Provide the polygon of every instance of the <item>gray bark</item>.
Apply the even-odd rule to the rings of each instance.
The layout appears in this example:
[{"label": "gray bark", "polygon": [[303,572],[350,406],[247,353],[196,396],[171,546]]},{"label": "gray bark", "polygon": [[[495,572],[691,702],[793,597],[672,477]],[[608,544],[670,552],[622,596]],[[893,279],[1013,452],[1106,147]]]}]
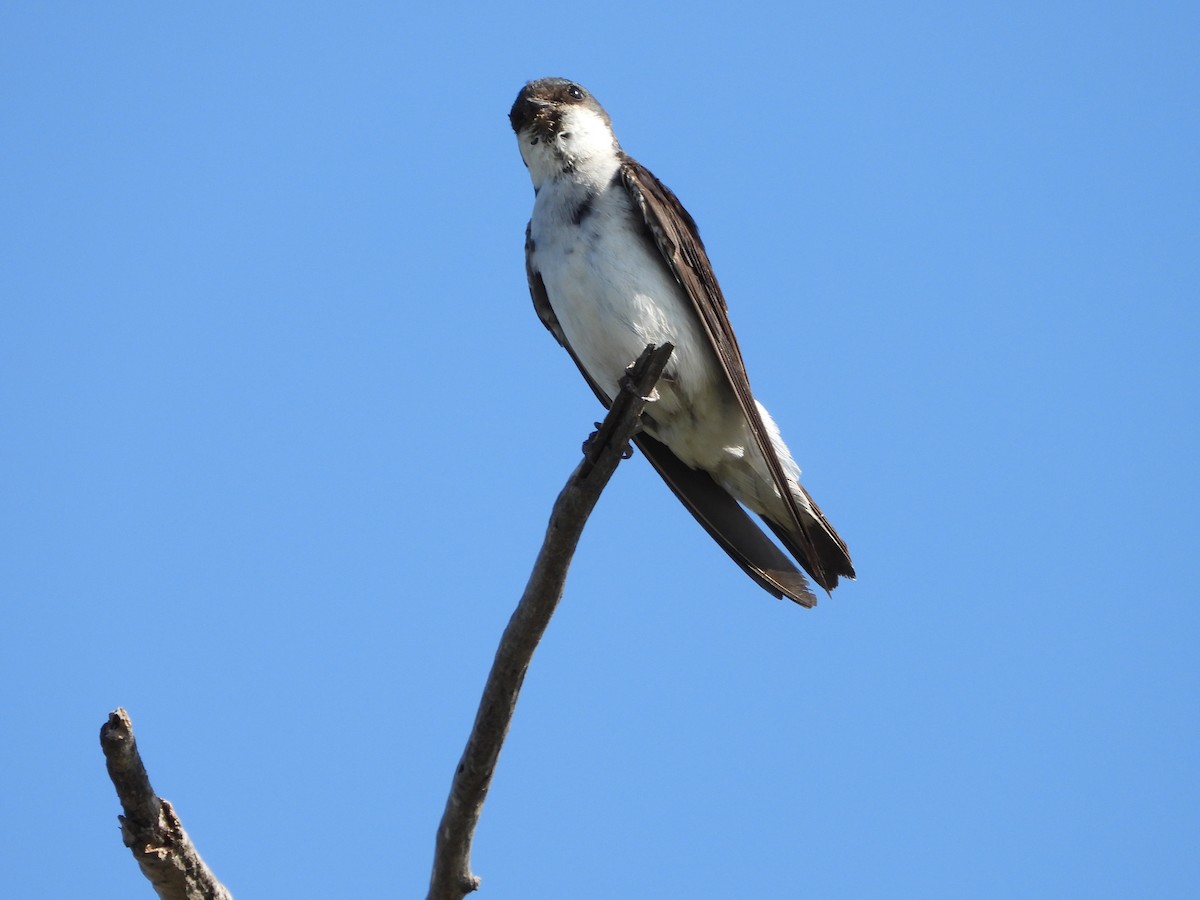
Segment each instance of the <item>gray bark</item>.
[{"label": "gray bark", "polygon": [[152,788],[133,735],[131,720],[124,709],[119,708],[111,714],[99,733],[109,775],[125,813],[119,819],[123,840],[161,900],[232,900],[232,895],[215,877],[200,857],[169,802],[159,797]]},{"label": "gray bark", "polygon": [[543,544],[522,597],[502,637],[467,744],[452,781],[450,793],[438,831],[428,900],[459,900],[479,887],[480,880],[470,871],[470,853],[473,836],[516,705],[521,685],[535,650],[562,595],[567,572],[582,530],[602,491],[622,458],[626,457],[641,414],[673,349],[669,343],[657,348],[649,345],[622,381],[621,390],[600,428],[585,446],[585,456],[555,501]]}]

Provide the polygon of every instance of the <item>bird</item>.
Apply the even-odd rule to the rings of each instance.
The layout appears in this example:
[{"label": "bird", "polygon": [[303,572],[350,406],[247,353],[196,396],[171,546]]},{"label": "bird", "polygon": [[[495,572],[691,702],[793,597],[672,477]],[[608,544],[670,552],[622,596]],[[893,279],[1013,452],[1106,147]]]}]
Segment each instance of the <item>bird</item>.
[{"label": "bird", "polygon": [[[768,411],[753,395],[725,301],[694,220],[670,189],[620,147],[609,115],[589,91],[570,79],[551,77],[527,82],[520,90],[508,116],[536,195],[525,238],[527,278],[534,308],[542,323],[567,351],[602,404],[610,407],[626,369],[649,344],[671,343],[675,348],[650,399],[634,442],[687,509],[746,574],[772,595],[811,608],[817,600],[804,572],[829,595],[843,577],[856,577],[847,546],[800,482],[800,470]],[[760,518],[787,551],[772,541],[746,510]]]}]

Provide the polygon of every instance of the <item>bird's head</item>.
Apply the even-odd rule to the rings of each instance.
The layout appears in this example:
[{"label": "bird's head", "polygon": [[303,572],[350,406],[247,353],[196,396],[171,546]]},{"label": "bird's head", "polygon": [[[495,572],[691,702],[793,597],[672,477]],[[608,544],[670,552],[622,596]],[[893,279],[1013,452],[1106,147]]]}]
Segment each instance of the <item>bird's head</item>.
[{"label": "bird's head", "polygon": [[536,188],[546,180],[589,168],[596,164],[606,168],[615,163],[619,149],[608,114],[589,92],[574,82],[561,78],[545,78],[527,83],[517,96],[509,116],[522,156]]}]

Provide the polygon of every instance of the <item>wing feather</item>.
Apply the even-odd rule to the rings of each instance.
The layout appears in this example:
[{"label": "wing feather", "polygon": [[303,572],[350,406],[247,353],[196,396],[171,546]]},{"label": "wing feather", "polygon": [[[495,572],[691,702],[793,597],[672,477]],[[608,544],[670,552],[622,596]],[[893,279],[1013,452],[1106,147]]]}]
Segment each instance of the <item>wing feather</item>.
[{"label": "wing feather", "polygon": [[750,426],[751,436],[766,462],[772,479],[784,502],[791,522],[767,522],[819,584],[828,590],[836,586],[839,575],[855,575],[846,546],[805,491],[804,496],[811,504],[811,516],[800,508],[752,395],[745,365],[727,313],[727,306],[694,221],[673,193],[642,165],[625,155],[621,169],[621,181],[646,224],[666,264],[689,297],[737,401]]}]

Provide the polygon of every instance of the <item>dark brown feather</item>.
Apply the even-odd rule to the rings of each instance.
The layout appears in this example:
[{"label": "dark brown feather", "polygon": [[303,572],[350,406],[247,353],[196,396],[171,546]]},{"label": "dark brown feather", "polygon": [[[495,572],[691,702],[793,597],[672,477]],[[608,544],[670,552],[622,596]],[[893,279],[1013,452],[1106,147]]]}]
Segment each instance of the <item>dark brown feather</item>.
[{"label": "dark brown feather", "polygon": [[695,224],[675,195],[641,164],[624,155],[621,170],[621,180],[645,222],[670,270],[691,300],[730,385],[789,514],[790,522],[766,521],[815,581],[828,591],[837,586],[839,576],[854,577],[854,570],[846,546],[807,494],[814,516],[801,509],[788,485],[784,471],[753,397],[744,363],[727,314],[727,306]]}]

